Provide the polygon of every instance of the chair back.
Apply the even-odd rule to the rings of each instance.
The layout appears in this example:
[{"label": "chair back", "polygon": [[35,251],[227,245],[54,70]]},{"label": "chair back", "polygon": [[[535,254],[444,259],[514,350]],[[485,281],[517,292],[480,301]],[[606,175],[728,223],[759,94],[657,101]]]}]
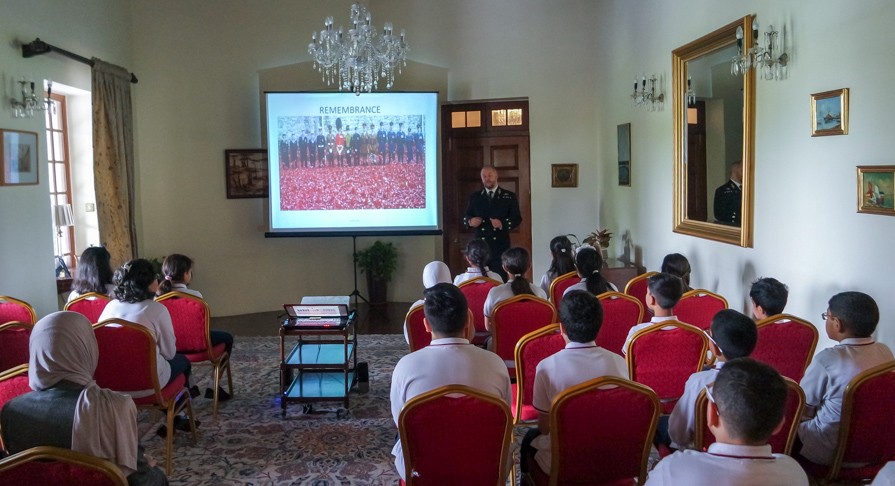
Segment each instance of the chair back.
[{"label": "chair back", "polygon": [[493,350],[505,361],[513,362],[516,345],[525,335],[557,321],[557,313],[555,307],[548,301],[529,294],[525,294],[512,297],[497,304],[492,313],[492,327]]},{"label": "chair back", "polygon": [[426,330],[423,322],[424,316],[424,308],[421,303],[412,307],[408,312],[405,319],[407,327],[407,335],[411,353],[427,346],[431,343],[432,338],[431,333]]},{"label": "chair back", "polygon": [[176,341],[176,348],[178,353],[186,354],[207,351],[211,356],[211,343],[209,334],[210,328],[210,311],[205,301],[193,295],[175,291],[164,294],[155,299],[167,308],[171,317]]},{"label": "chair back", "polygon": [[8,296],[0,295],[0,324],[12,321],[18,321],[32,326],[36,321],[36,313],[31,305],[24,301]]},{"label": "chair back", "polygon": [[506,481],[512,429],[512,420],[508,405],[499,398],[462,385],[450,385],[416,396],[405,404],[398,417],[398,425],[404,456],[407,485],[479,484],[484,485],[504,485]]},{"label": "chair back", "polygon": [[710,328],[712,319],[718,311],[728,308],[728,304],[725,298],[719,295],[704,289],[694,289],[683,294],[679,302],[674,308],[674,313],[679,321],[695,326],[703,330],[707,330]]},{"label": "chair back", "polygon": [[620,355],[629,331],[634,326],[644,321],[644,307],[637,299],[629,295],[616,292],[606,292],[598,296],[603,308],[603,321],[596,340],[597,344],[605,349]]},{"label": "chair back", "polygon": [[655,393],[647,387],[618,377],[601,377],[572,387],[559,394],[554,400],[550,416],[551,461],[551,484],[613,484],[617,481],[638,477],[638,484],[643,484],[646,478],[647,463],[660,411],[659,400]]},{"label": "chair back", "polygon": [[532,405],[535,374],[537,365],[544,359],[565,348],[565,341],[561,333],[559,324],[551,324],[523,336],[515,347],[515,366],[516,378],[513,414],[515,425],[525,422],[531,422],[537,418],[537,413]]},{"label": "chair back", "polygon": [[89,319],[91,323],[97,323],[105,307],[111,299],[107,295],[93,292],[82,295],[65,304],[64,310],[76,312],[85,316]]},{"label": "chair back", "polygon": [[6,370],[29,362],[29,342],[32,326],[21,322],[14,321],[0,324],[0,371]]},{"label": "chair back", "polygon": [[474,321],[476,332],[482,333],[487,332],[485,327],[484,306],[488,294],[492,288],[501,283],[488,277],[480,276],[460,283],[458,287],[467,299],[468,307],[473,312]]},{"label": "chair back", "polygon": [[631,279],[625,286],[624,293],[637,299],[642,305],[645,310],[648,309],[645,298],[648,287],[648,278],[658,273],[659,272],[647,272]]},{"label": "chair back", "polygon": [[121,319],[112,318],[103,321],[93,326],[98,346],[98,363],[94,376],[96,383],[101,387],[121,392],[131,392],[155,389],[157,398],[161,399],[157,368],[157,346],[156,341],[150,330],[141,325]]},{"label": "chair back", "polygon": [[652,388],[660,399],[663,414],[670,414],[677,400],[682,396],[686,382],[690,375],[701,369],[708,349],[708,339],[705,333],[694,326],[676,321],[664,321],[650,326],[635,333],[628,345],[626,352],[626,358],[629,374],[632,380]]},{"label": "chair back", "polygon": [[575,284],[579,283],[581,280],[576,271],[572,271],[562,275],[558,276],[550,283],[548,295],[550,301],[557,307],[566,289]]},{"label": "chair back", "polygon": [[765,319],[757,323],[758,337],[756,346],[750,357],[768,364],[775,368],[780,374],[795,381],[799,382],[813,357],[818,340],[818,330],[814,325],[807,321],[791,315],[779,314]]},{"label": "chair back", "polygon": [[[0,409],[2,409],[6,402],[14,398],[32,391],[29,385],[28,370],[28,364],[23,364],[0,373]],[[0,431],[0,450],[5,450],[2,437],[2,431]]]},{"label": "chair back", "polygon": [[26,450],[10,456],[0,461],[0,484],[43,485],[72,484],[98,486],[127,486],[128,483],[119,467],[107,460],[66,449],[47,446],[41,446]]}]

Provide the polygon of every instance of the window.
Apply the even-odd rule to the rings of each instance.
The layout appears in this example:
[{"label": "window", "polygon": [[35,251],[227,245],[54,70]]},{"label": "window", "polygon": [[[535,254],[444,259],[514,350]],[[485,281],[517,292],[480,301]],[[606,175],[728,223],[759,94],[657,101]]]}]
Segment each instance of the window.
[{"label": "window", "polygon": [[519,126],[523,124],[522,115],[522,109],[498,109],[496,110],[492,110],[492,126],[496,127],[503,126]]},{"label": "window", "polygon": [[68,151],[68,133],[66,123],[66,97],[55,93],[52,96],[52,107],[45,112],[48,165],[47,171],[50,195],[50,202],[54,226],[53,230],[54,254],[62,259],[69,268],[75,268],[77,261],[75,256],[74,241],[74,223],[72,207],[71,172]]},{"label": "window", "polygon": [[459,111],[451,113],[451,128],[472,128],[481,127],[481,111],[475,110],[477,111]]}]

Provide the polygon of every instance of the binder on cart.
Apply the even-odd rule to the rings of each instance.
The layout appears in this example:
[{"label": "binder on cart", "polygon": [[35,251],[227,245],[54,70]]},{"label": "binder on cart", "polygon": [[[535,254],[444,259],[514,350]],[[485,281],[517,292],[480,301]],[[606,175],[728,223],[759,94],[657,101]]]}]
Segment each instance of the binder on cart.
[{"label": "binder on cart", "polygon": [[309,329],[342,329],[347,326],[350,320],[354,317],[354,312],[348,313],[348,305],[338,304],[285,304],[283,309],[287,312],[287,317],[283,323],[283,327]]}]

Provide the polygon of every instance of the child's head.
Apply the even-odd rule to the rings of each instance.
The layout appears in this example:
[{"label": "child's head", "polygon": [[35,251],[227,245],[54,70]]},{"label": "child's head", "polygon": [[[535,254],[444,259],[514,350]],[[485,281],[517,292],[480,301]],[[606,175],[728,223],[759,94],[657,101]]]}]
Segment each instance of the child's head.
[{"label": "child's head", "polygon": [[468,316],[468,306],[466,298],[459,288],[449,283],[439,283],[424,290],[424,312],[426,320],[433,333],[437,333],[442,336],[449,336],[464,337],[466,329]]},{"label": "child's head", "polygon": [[749,294],[753,303],[753,313],[756,319],[761,319],[782,313],[787,302],[788,296],[788,289],[786,285],[773,278],[760,278],[753,282]]},{"label": "child's head", "polygon": [[575,266],[573,258],[573,250],[571,242],[566,235],[561,235],[553,238],[550,242],[550,248],[552,259],[548,272],[555,276],[559,276],[575,270]]},{"label": "child's head", "polygon": [[482,239],[478,238],[474,238],[468,242],[465,252],[465,256],[469,264],[479,269],[481,274],[485,276],[485,270],[487,263],[491,257],[490,250],[486,242]]},{"label": "child's head", "polygon": [[172,284],[177,283],[189,284],[191,280],[192,274],[193,260],[185,255],[175,253],[167,256],[162,263],[162,272],[163,280],[159,287],[159,292],[163,294],[172,291]]},{"label": "child's head", "polygon": [[571,342],[586,343],[595,340],[603,320],[603,310],[600,301],[587,291],[581,290],[575,290],[567,293],[560,302],[559,313],[563,331]]},{"label": "child's head", "polygon": [[80,294],[84,294],[90,292],[95,292],[104,294],[107,292],[106,285],[112,282],[113,276],[113,271],[110,264],[111,255],[103,246],[97,247],[90,247],[84,250],[79,259],[75,278],[73,282],[73,289]]},{"label": "child's head", "polygon": [[502,254],[501,259],[502,264],[506,272],[513,277],[520,277],[529,269],[530,263],[530,256],[527,250],[521,247],[513,247],[508,249]]},{"label": "child's head", "polygon": [[[711,387],[711,392],[717,411],[718,426],[728,438],[745,445],[764,445],[782,423],[787,393],[787,387],[781,375],[769,365],[747,358],[741,358],[727,362],[718,373],[716,380]],[[710,411],[710,425],[714,418]]]},{"label": "child's head", "polygon": [[836,340],[851,337],[870,337],[875,330],[879,319],[879,309],[873,298],[863,292],[850,291],[836,294],[829,300],[826,325],[827,332],[829,337]]},{"label": "child's head", "polygon": [[422,277],[424,288],[429,288],[439,283],[451,283],[451,279],[450,270],[444,262],[440,261],[434,261],[427,264],[424,268]]},{"label": "child's head", "polygon": [[673,253],[665,256],[661,266],[661,272],[670,274],[679,277],[687,287],[690,285],[690,279],[691,267],[687,258],[681,254],[677,253]]},{"label": "child's head", "polygon": [[585,246],[579,249],[575,256],[575,261],[579,276],[583,278],[588,278],[595,274],[598,274],[603,262],[601,252],[594,248]]},{"label": "child's head", "polygon": [[[679,277],[666,273],[658,273],[648,278],[648,284],[647,293],[655,299],[655,305],[664,310],[670,310],[678,303],[683,293],[683,282]],[[646,300],[649,304],[649,299]]]},{"label": "child's head", "polygon": [[144,259],[135,259],[125,263],[115,272],[113,281],[116,286],[114,292],[114,296],[117,300],[128,303],[134,303],[152,299],[158,286],[157,276],[151,263]]},{"label": "child's head", "polygon": [[755,348],[757,341],[757,329],[753,320],[740,312],[730,309],[725,309],[718,312],[713,318],[711,324],[711,337],[725,361],[749,356]]}]

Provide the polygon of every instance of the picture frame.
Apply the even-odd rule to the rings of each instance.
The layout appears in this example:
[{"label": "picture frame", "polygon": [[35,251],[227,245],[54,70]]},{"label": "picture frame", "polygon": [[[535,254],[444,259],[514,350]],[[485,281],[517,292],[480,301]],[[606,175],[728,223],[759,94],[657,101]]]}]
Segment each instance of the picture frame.
[{"label": "picture frame", "polygon": [[857,166],[857,193],[858,207],[857,212],[895,216],[895,164],[886,166]]},{"label": "picture frame", "polygon": [[618,167],[618,185],[631,187],[631,123],[617,125]]},{"label": "picture frame", "polygon": [[561,188],[573,188],[578,186],[578,164],[551,164],[552,174],[551,180],[552,182],[552,187]]},{"label": "picture frame", "polygon": [[225,156],[226,190],[228,199],[247,198],[264,198],[269,196],[268,161],[268,152],[264,149],[226,149]]},{"label": "picture frame", "polygon": [[838,135],[848,135],[849,88],[834,90],[811,94],[811,137]]},{"label": "picture frame", "polygon": [[0,129],[0,186],[15,185],[37,185],[39,181],[38,146],[38,134],[34,132]]}]

